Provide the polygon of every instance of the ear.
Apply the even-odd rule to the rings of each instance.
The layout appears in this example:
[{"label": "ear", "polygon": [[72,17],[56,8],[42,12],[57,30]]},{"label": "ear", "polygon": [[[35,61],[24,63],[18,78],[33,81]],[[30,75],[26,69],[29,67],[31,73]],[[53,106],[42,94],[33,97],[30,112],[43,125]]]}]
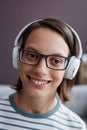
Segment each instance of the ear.
[{"label": "ear", "polygon": [[65,72],[65,74],[64,78],[69,79],[73,79],[76,75],[78,71],[80,64],[81,60],[80,62],[80,59],[76,58],[78,57],[72,56],[70,59],[69,63]]}]

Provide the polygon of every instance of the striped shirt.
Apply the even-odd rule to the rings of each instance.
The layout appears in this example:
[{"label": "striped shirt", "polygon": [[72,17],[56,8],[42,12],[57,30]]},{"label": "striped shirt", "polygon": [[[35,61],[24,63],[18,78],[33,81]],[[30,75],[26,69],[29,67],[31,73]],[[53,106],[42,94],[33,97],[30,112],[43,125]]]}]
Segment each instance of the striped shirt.
[{"label": "striped shirt", "polygon": [[9,98],[0,100],[0,130],[86,130],[86,128],[85,124],[81,119],[81,118],[74,113],[62,104],[61,100],[58,97],[58,102],[54,109],[44,114],[33,114],[25,112],[18,107],[15,103],[12,95],[10,95]]}]

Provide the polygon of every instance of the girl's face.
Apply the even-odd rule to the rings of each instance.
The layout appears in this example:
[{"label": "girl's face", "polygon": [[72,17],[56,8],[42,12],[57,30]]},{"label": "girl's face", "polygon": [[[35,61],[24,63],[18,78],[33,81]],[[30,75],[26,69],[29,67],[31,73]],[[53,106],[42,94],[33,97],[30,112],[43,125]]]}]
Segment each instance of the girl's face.
[{"label": "girl's face", "polygon": [[[20,75],[23,85],[23,90],[24,94],[25,94],[34,98],[41,97],[50,97],[55,95],[57,88],[61,83],[63,79],[65,71],[66,70],[60,70],[62,71],[57,70],[53,70],[48,68],[46,65],[45,59],[43,57],[40,62],[37,66],[28,65],[21,63],[20,63],[19,67]],[[69,49],[66,43],[62,37],[61,35],[54,31],[50,29],[46,28],[38,28],[40,29],[33,30],[29,36],[28,37],[25,44],[25,48],[24,49],[30,50],[36,52],[46,55],[58,55],[66,57],[68,57],[69,51]]]}]

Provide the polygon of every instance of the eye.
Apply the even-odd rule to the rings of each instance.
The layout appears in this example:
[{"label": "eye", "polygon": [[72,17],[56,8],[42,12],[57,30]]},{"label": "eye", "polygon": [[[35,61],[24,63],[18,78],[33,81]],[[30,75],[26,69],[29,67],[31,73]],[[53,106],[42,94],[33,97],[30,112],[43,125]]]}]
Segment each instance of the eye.
[{"label": "eye", "polygon": [[50,59],[50,64],[53,66],[58,66],[62,64],[63,64],[63,59],[61,57],[55,56],[51,56]]},{"label": "eye", "polygon": [[56,58],[57,59],[53,59],[52,61],[54,65],[56,65],[62,62],[60,61],[62,60],[60,60]]},{"label": "eye", "polygon": [[35,58],[36,57],[35,53],[31,52],[29,52],[28,55],[29,58]]},{"label": "eye", "polygon": [[29,51],[25,51],[24,54],[26,58],[31,59],[35,59],[37,56],[38,55],[34,52]]},{"label": "eye", "polygon": [[27,56],[31,57],[35,57],[35,53],[30,51],[25,51],[24,55],[25,54]]}]

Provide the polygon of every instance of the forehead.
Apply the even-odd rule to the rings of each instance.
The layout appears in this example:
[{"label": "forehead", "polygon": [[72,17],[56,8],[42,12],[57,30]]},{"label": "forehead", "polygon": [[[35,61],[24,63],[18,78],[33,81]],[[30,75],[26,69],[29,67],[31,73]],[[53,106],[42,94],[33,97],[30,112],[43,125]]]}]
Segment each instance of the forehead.
[{"label": "forehead", "polygon": [[[64,54],[67,55],[68,55],[69,51],[68,45],[67,44],[62,36],[57,32],[51,29],[44,27],[43,27],[33,30],[27,38],[25,45],[25,47],[31,47],[41,52],[42,54],[42,52],[45,53],[49,53],[47,54],[52,53],[62,53],[64,56]],[[66,54],[65,53],[66,51]]]}]

